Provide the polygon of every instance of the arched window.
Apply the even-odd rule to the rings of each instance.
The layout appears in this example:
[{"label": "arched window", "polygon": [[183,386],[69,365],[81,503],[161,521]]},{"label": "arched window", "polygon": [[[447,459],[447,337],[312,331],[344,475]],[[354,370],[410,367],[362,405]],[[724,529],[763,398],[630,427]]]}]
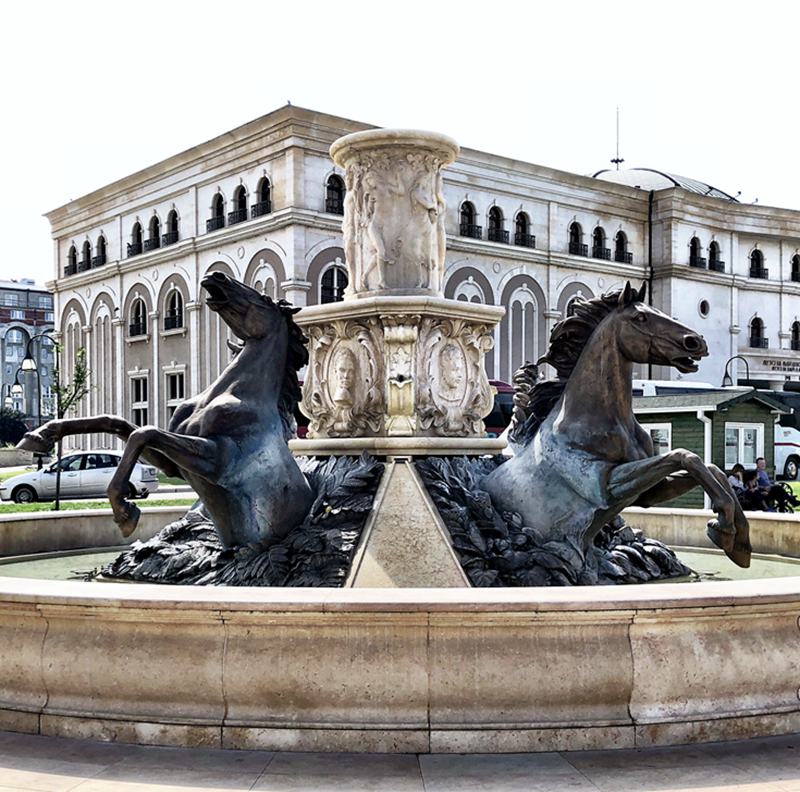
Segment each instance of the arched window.
[{"label": "arched window", "polygon": [[183,298],[181,293],[176,287],[168,293],[166,300],[164,320],[164,330],[170,330],[183,327]]},{"label": "arched window", "polygon": [[92,260],[92,267],[98,267],[107,264],[107,248],[106,241],[102,233],[98,238],[96,245],[96,254]]},{"label": "arched window", "polygon": [[178,216],[176,210],[172,209],[167,215],[166,230],[162,237],[162,245],[165,246],[176,243],[179,239],[179,229]]},{"label": "arched window", "polygon": [[499,207],[495,206],[490,208],[488,218],[488,231],[487,236],[489,241],[508,243],[509,239],[509,233],[504,228],[504,219],[502,211]]},{"label": "arched window", "polygon": [[768,279],[768,271],[764,265],[764,257],[762,252],[755,248],[750,255],[750,278]]},{"label": "arched window", "polygon": [[587,245],[582,243],[583,235],[582,228],[578,222],[572,222],[569,227],[569,253],[573,255],[584,256],[588,255]]},{"label": "arched window", "polygon": [[792,257],[791,264],[791,280],[795,282],[800,282],[800,254],[797,254]]},{"label": "arched window", "polygon": [[720,259],[720,246],[716,241],[712,241],[709,246],[708,266],[710,270],[718,272],[724,272],[725,266],[725,262]]},{"label": "arched window", "polygon": [[764,334],[764,324],[763,320],[755,316],[750,323],[750,333],[749,344],[751,348],[768,348],[768,340]]},{"label": "arched window", "polygon": [[460,282],[456,288],[453,296],[456,300],[480,304],[485,304],[486,300],[483,290],[479,284],[475,282],[474,277],[470,275],[466,280]]},{"label": "arched window", "polygon": [[91,269],[91,243],[87,240],[83,243],[81,259],[78,265],[78,271],[81,272]]},{"label": "arched window", "polygon": [[247,193],[244,186],[240,185],[235,190],[233,196],[233,209],[228,215],[228,224],[233,225],[247,220]]},{"label": "arched window", "polygon": [[257,202],[252,206],[251,215],[253,218],[265,215],[271,213],[272,209],[271,204],[271,185],[268,177],[262,177],[258,184],[257,191]]},{"label": "arched window", "polygon": [[133,337],[146,335],[147,331],[147,313],[146,304],[143,299],[137,297],[133,302],[131,306],[129,329],[129,336]]},{"label": "arched window", "polygon": [[131,236],[131,241],[127,246],[127,253],[128,257],[134,256],[142,253],[143,247],[143,233],[141,224],[138,221],[134,223]]},{"label": "arched window", "polygon": [[321,303],[329,303],[342,301],[344,296],[344,291],[348,284],[348,278],[346,270],[342,267],[338,265],[333,265],[324,271],[321,278],[320,287],[320,295]]},{"label": "arched window", "polygon": [[536,299],[532,291],[525,286],[520,286],[510,296],[507,308],[508,318],[506,329],[508,336],[503,345],[503,349],[508,357],[500,363],[508,382],[518,368],[527,361],[533,361],[537,359]]},{"label": "arched window", "polygon": [[592,257],[600,259],[610,260],[610,249],[606,247],[606,235],[602,227],[597,226],[592,233]]},{"label": "arched window", "polygon": [[535,247],[535,236],[530,234],[530,221],[528,216],[525,212],[521,211],[517,213],[515,220],[515,234],[514,241],[515,245],[533,248]]},{"label": "arched window", "polygon": [[705,268],[707,264],[705,257],[701,256],[702,248],[700,241],[696,236],[691,238],[689,248],[689,265],[692,267],[701,268]]},{"label": "arched window", "polygon": [[223,228],[225,224],[224,208],[224,200],[222,195],[218,192],[214,196],[212,200],[211,207],[212,216],[206,223],[206,228],[207,232],[211,232]]},{"label": "arched window", "polygon": [[480,239],[482,238],[482,227],[476,224],[477,214],[474,205],[468,201],[464,201],[461,205],[459,215],[460,222],[459,233],[462,236]]},{"label": "arched window", "polygon": [[345,186],[341,177],[334,174],[327,179],[326,189],[325,212],[340,215],[344,214],[344,208]]},{"label": "arched window", "polygon": [[65,269],[65,276],[75,275],[77,271],[77,252],[75,246],[71,245],[68,252],[67,259],[67,265]]},{"label": "arched window", "polygon": [[794,321],[791,326],[791,349],[795,351],[800,351],[800,321]]},{"label": "arched window", "polygon": [[628,242],[626,234],[620,230],[615,236],[615,255],[614,257],[616,262],[631,264],[632,262],[632,253],[628,252]]},{"label": "arched window", "polygon": [[161,224],[159,218],[154,214],[149,223],[149,230],[148,237],[145,241],[144,247],[145,251],[151,251],[159,248],[161,243]]}]

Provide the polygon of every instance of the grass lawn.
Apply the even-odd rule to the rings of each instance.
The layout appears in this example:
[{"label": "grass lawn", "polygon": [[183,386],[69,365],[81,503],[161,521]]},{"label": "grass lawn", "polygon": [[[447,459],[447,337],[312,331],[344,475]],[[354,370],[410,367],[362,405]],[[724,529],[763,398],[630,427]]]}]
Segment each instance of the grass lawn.
[{"label": "grass lawn", "polygon": [[796,497],[800,497],[800,481],[788,481],[787,483],[792,489]]},{"label": "grass lawn", "polygon": [[[0,514],[24,512],[37,512],[52,511],[53,502],[39,502],[28,504],[18,504],[11,502],[2,502],[0,506]],[[192,506],[197,498],[182,498],[180,499],[149,499],[145,501],[136,500],[137,505],[144,510],[150,507],[163,506]],[[111,508],[107,500],[86,500],[86,501],[62,503],[60,508],[64,511],[72,510]]]},{"label": "grass lawn", "polygon": [[159,471],[158,474],[158,480],[160,484],[173,486],[178,485],[186,485],[187,483],[185,480],[179,477],[170,477],[166,475]]}]

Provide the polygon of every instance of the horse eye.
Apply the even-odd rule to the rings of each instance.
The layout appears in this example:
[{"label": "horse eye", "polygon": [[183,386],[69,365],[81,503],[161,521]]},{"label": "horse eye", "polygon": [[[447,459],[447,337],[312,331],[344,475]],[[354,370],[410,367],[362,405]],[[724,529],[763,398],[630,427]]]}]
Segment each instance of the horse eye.
[{"label": "horse eye", "polygon": [[635,318],[635,321],[642,323],[647,321],[647,315],[643,313],[638,313]]}]

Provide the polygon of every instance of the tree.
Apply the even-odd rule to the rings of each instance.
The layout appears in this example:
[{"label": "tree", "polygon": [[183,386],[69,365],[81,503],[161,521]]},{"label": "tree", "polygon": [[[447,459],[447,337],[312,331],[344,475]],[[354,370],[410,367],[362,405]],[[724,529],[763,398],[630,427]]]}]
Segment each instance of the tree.
[{"label": "tree", "polygon": [[0,445],[15,445],[23,436],[27,430],[24,420],[24,415],[19,411],[3,407],[0,410]]},{"label": "tree", "polygon": [[[82,347],[78,349],[74,359],[72,382],[62,382],[60,361],[61,346],[55,343],[55,367],[53,371],[53,379],[52,390],[55,395],[57,418],[62,419],[89,391],[88,383],[90,372],[86,364],[86,350]],[[59,439],[57,445],[56,490],[55,495],[54,510],[60,510],[60,492],[62,445],[63,440]]]}]

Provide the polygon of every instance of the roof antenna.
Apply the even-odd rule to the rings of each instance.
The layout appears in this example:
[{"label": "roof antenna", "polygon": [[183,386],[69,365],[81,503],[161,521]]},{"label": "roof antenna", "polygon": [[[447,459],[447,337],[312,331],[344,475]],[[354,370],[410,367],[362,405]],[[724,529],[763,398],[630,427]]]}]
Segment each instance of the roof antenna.
[{"label": "roof antenna", "polygon": [[624,162],[624,159],[620,157],[619,150],[619,106],[616,109],[616,157],[610,160],[611,163],[615,164],[617,172],[619,169],[619,165]]}]

